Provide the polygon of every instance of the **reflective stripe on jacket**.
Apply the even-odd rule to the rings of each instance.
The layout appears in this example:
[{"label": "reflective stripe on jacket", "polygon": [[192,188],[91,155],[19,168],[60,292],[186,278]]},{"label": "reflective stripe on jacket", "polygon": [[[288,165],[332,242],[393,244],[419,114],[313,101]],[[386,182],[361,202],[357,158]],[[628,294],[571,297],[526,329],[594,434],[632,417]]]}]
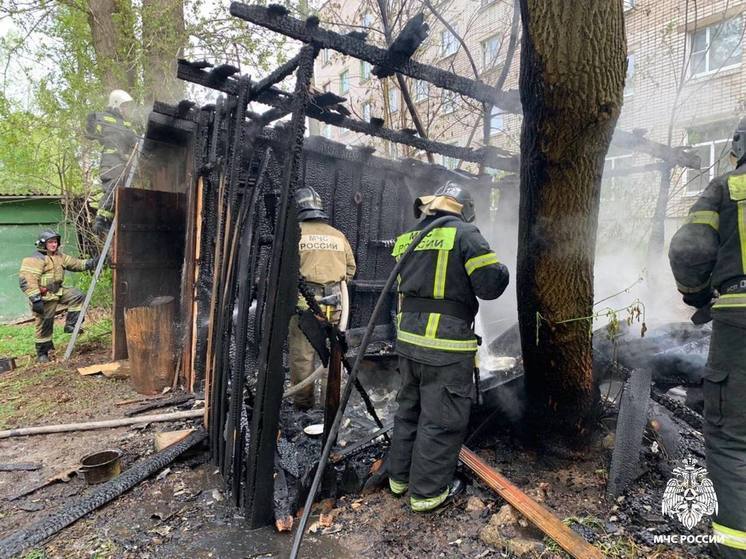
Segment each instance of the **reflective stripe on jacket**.
[{"label": "reflective stripe on jacket", "polygon": [[[488,300],[498,298],[508,284],[509,276],[507,268],[498,261],[497,257],[476,227],[455,217],[428,234],[418,245],[401,269],[399,281],[399,293],[401,297],[416,297],[422,299],[443,300],[461,305],[471,316],[475,316],[479,307],[477,298]],[[400,312],[397,318],[397,350],[400,354],[419,362],[436,365],[447,364],[465,353],[472,353],[478,350],[472,324],[450,314],[435,312]],[[420,231],[439,216],[429,216],[413,229],[397,238],[392,254],[398,260]]]},{"label": "reflective stripe on jacket", "polygon": [[59,299],[64,280],[64,270],[75,271],[84,271],[86,267],[86,260],[79,259],[58,252],[51,256],[38,251],[22,260],[19,275],[19,286],[28,298],[41,294],[43,300],[50,301]]},{"label": "reflective stripe on jacket", "polygon": [[[717,177],[711,182],[692,207],[686,221],[672,238],[669,254],[672,270],[679,290],[686,298],[708,293],[713,289],[718,289],[730,280],[746,275],[746,163],[732,172]],[[744,308],[744,295],[722,295],[712,309]]]}]

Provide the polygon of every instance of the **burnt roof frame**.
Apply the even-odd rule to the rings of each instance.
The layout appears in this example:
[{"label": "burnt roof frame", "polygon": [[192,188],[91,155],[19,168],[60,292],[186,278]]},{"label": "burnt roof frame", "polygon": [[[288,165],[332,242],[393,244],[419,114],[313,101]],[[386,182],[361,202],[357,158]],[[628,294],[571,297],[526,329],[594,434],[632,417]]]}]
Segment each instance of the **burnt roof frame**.
[{"label": "burnt roof frame", "polygon": [[[519,166],[518,157],[514,155],[505,156],[503,151],[493,146],[487,146],[480,148],[468,148],[436,141],[351,118],[315,103],[312,98],[306,109],[306,116],[324,123],[438,154],[484,165],[488,167],[509,172],[518,172]],[[272,85],[272,80],[282,80],[292,72],[292,67],[298,65],[295,57],[258,82],[252,82],[251,91],[251,100],[273,107],[261,115],[250,115],[261,119],[265,124],[289,114],[295,96]],[[177,75],[180,79],[215,89],[234,97],[238,90],[238,80],[234,77],[212,72],[204,68],[184,60],[180,60],[177,67]]]}]

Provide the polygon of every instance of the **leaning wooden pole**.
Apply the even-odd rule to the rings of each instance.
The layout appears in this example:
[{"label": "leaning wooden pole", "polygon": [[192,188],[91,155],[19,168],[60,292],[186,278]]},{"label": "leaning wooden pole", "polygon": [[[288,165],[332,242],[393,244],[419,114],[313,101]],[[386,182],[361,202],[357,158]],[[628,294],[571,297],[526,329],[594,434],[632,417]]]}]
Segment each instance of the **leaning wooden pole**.
[{"label": "leaning wooden pole", "polygon": [[[79,334],[86,313],[102,270],[113,240],[114,234],[117,224],[117,216],[115,215],[112,220],[104,245],[99,256],[97,265],[95,271],[73,331],[67,347],[62,362],[67,361],[71,355]],[[128,188],[133,180],[134,174],[137,167],[144,140],[141,138],[136,145],[130,157],[131,163],[124,187]]]},{"label": "leaning wooden pole", "polygon": [[460,461],[471,470],[487,485],[543,532],[552,539],[574,558],[581,559],[604,559],[603,553],[597,548],[587,542],[547,509],[529,497],[517,487],[487,464],[473,452],[463,445],[459,454]]}]

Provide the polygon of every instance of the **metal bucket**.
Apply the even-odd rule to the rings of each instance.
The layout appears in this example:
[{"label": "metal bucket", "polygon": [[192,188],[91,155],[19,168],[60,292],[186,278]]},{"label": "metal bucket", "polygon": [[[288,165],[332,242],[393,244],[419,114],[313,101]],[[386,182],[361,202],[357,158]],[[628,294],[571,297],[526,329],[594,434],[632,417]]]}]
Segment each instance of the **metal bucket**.
[{"label": "metal bucket", "polygon": [[97,452],[84,456],[80,461],[87,484],[98,484],[109,480],[117,476],[121,473],[121,451],[113,449],[112,449]]}]

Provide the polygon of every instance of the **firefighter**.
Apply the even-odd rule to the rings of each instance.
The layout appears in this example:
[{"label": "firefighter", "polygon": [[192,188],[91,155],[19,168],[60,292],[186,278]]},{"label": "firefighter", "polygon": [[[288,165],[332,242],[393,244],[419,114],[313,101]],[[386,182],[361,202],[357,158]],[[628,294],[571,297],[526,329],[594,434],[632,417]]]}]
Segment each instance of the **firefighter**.
[{"label": "firefighter", "polygon": [[88,115],[86,127],[86,136],[99,142],[102,147],[99,169],[100,188],[96,188],[89,205],[96,211],[93,229],[98,236],[105,236],[109,229],[114,216],[115,190],[124,183],[127,165],[137,141],[137,135],[129,118],[133,99],[126,91],[116,89],[110,92],[107,110],[100,112],[95,112]]},{"label": "firefighter", "polygon": [[[300,274],[305,282],[313,291],[318,300],[340,293],[340,282],[349,280],[355,275],[356,267],[353,253],[349,243],[343,233],[328,224],[328,217],[324,210],[322,200],[316,191],[309,187],[298,188],[296,194],[298,218],[300,225],[299,253],[300,257]],[[292,385],[296,385],[314,372],[315,350],[300,329],[298,316],[294,315],[290,321],[288,338],[290,371]],[[312,408],[314,404],[314,385],[312,384],[294,396],[294,403],[297,408],[304,410]],[[338,323],[341,313],[338,307],[329,315],[333,322]],[[302,309],[307,308],[307,303],[303,297],[299,295],[298,306]]]},{"label": "firefighter", "polygon": [[717,547],[722,557],[727,559],[746,558],[746,405],[746,296],[746,117],[738,125],[733,138],[731,154],[736,164],[735,170],[716,177],[692,206],[685,224],[676,232],[670,244],[669,259],[677,285],[685,303],[700,310],[695,315],[710,315],[713,321],[710,349],[703,383],[706,457],[707,469],[715,489],[718,507],[712,523],[714,535],[720,540]]},{"label": "firefighter", "polygon": [[415,217],[425,218],[411,230],[397,238],[392,255],[398,259],[420,230],[439,217],[452,216],[451,220],[430,232],[420,243],[401,269],[399,285],[400,311],[398,317],[397,348],[402,384],[397,397],[398,405],[388,466],[390,490],[398,496],[410,491],[410,507],[417,512],[426,512],[438,507],[462,488],[462,483],[454,477],[459,451],[465,436],[475,392],[473,378],[478,340],[474,332],[474,321],[478,308],[477,298],[491,300],[500,296],[508,284],[509,274],[474,224],[475,210],[471,194],[460,184],[450,180],[432,195],[417,198],[414,209]]},{"label": "firefighter", "polygon": [[57,232],[48,229],[41,232],[35,244],[37,251],[22,260],[19,275],[19,284],[21,289],[29,299],[35,320],[37,362],[44,363],[49,361],[48,351],[54,348],[52,341],[55,312],[58,304],[67,305],[67,312],[64,331],[69,333],[73,331],[81,310],[84,296],[79,289],[63,286],[65,270],[74,271],[92,270],[95,266],[95,259],[86,260],[78,259],[60,252],[61,238]]}]

